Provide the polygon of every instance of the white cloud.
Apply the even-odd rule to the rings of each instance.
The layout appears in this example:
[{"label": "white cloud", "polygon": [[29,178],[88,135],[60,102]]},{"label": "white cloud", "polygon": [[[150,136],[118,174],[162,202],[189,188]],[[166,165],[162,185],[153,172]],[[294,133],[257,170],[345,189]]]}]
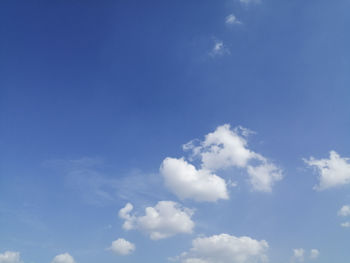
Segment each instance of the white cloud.
[{"label": "white cloud", "polygon": [[115,253],[121,255],[128,255],[135,251],[135,245],[132,243],[122,238],[116,239],[118,240],[113,241],[111,246],[109,249]]},{"label": "white cloud", "polygon": [[197,238],[192,241],[192,247],[189,252],[183,253],[180,257],[183,263],[241,263],[264,262],[268,261],[266,253],[268,249],[268,243],[264,240],[259,241],[246,236],[238,237],[226,234],[221,234],[219,235],[215,235],[208,237],[203,237]]},{"label": "white cloud", "polygon": [[318,258],[320,253],[319,250],[315,249],[311,249],[310,254],[310,258],[313,259],[317,259]]},{"label": "white cloud", "polygon": [[341,223],[341,226],[345,228],[350,228],[350,222],[343,222],[345,223]]},{"label": "white cloud", "polygon": [[[233,166],[241,167],[245,167],[250,159],[258,156],[253,152],[247,148],[247,142],[245,138],[239,132],[241,131],[237,128],[231,131],[230,125],[226,124],[221,126],[217,127],[215,131],[206,135],[204,141],[201,142],[199,146],[193,146],[192,148],[194,156],[199,156],[202,161],[202,165],[204,169],[211,170],[213,171]],[[190,149],[189,144],[186,144],[185,149]]]},{"label": "white cloud", "polygon": [[312,157],[308,160],[304,160],[309,166],[316,167],[319,175],[319,185],[315,186],[314,189],[323,190],[328,188],[335,187],[343,185],[350,183],[350,167],[349,158],[343,158],[338,155],[335,151],[330,151],[330,159],[316,159]]},{"label": "white cloud", "polygon": [[338,215],[341,216],[345,216],[343,217],[348,216],[350,215],[350,207],[349,205],[345,205],[338,211]]},{"label": "white cloud", "polygon": [[247,171],[249,175],[250,181],[254,190],[265,192],[271,192],[273,187],[274,183],[282,179],[282,174],[281,170],[271,163],[263,163],[263,164],[253,167],[255,166],[248,166]]},{"label": "white cloud", "polygon": [[164,178],[166,186],[181,199],[191,198],[197,201],[216,201],[219,199],[229,199],[225,180],[215,175],[204,169],[197,170],[192,164],[187,163],[184,159],[166,158],[163,162],[160,168],[160,173]]},{"label": "white cloud", "polygon": [[20,263],[22,262],[20,258],[20,254],[19,252],[5,251],[4,253],[0,253],[0,263]]},{"label": "white cloud", "polygon": [[145,207],[145,216],[140,216],[132,215],[133,206],[129,203],[119,211],[119,217],[125,220],[123,228],[127,230],[133,229],[137,229],[147,233],[152,240],[157,240],[170,237],[179,234],[191,234],[194,227],[194,223],[191,219],[193,212],[191,209],[185,208],[176,202],[168,201],[159,201],[155,207]]},{"label": "white cloud", "polygon": [[267,159],[260,154],[256,153],[248,148],[246,137],[253,132],[242,127],[231,129],[230,125],[226,124],[221,126],[217,127],[215,131],[206,135],[204,141],[199,141],[198,147],[193,140],[183,146],[184,150],[192,150],[192,157],[199,157],[202,162],[202,170],[215,171],[231,167],[243,168],[247,170],[252,185],[254,190],[266,192],[270,192],[274,183],[282,179],[282,171]]},{"label": "white cloud", "polygon": [[225,20],[225,23],[228,24],[232,25],[235,24],[242,24],[242,22],[238,20],[234,14],[231,14],[227,16]]},{"label": "white cloud", "polygon": [[210,53],[209,54],[213,57],[219,56],[227,54],[230,54],[230,50],[224,45],[223,41],[219,40],[215,40],[214,45]]},{"label": "white cloud", "polygon": [[293,259],[298,262],[304,262],[304,258],[305,250],[301,248],[297,249],[294,249],[293,252]]},{"label": "white cloud", "polygon": [[57,255],[51,262],[52,263],[75,263],[75,261],[73,257],[68,253],[64,253],[64,254]]}]

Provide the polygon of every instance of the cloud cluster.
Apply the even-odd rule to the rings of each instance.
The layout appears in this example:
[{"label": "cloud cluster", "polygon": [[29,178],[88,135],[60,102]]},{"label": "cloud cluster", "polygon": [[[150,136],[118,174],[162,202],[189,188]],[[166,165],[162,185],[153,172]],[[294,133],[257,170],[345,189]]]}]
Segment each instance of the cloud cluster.
[{"label": "cloud cluster", "polygon": [[[0,253],[0,263],[22,263],[21,257],[19,252],[7,251],[3,253]],[[60,254],[54,257],[54,259],[50,262],[53,263],[75,263],[75,261],[73,257],[69,254],[67,253],[63,253],[65,254]]]},{"label": "cloud cluster", "polygon": [[75,261],[73,257],[68,253],[63,253],[65,254],[60,254],[55,257],[51,262],[52,263],[75,263]]},{"label": "cloud cluster", "polygon": [[[292,262],[304,262],[305,258],[305,254],[306,254],[304,249],[302,248],[297,248],[299,249],[294,249],[293,252]],[[311,249],[309,253],[309,258],[312,260],[314,260],[318,258],[320,253],[319,250],[315,249]]]},{"label": "cloud cluster", "polygon": [[122,238],[120,238],[112,242],[111,247],[108,249],[115,253],[121,255],[128,255],[135,251],[135,245],[132,243]]},{"label": "cloud cluster", "polygon": [[350,158],[342,158],[336,151],[330,151],[330,159],[316,159],[312,157],[308,160],[304,160],[306,164],[312,167],[316,167],[319,177],[319,184],[313,188],[317,190],[322,190],[343,185],[350,183],[350,161],[349,163]]},{"label": "cloud cluster", "polygon": [[157,240],[167,238],[179,234],[186,234],[191,233],[194,227],[194,223],[191,219],[193,212],[191,209],[185,208],[176,202],[168,201],[159,201],[155,207],[145,207],[145,215],[141,216],[137,216],[131,213],[134,207],[129,203],[119,211],[119,217],[125,220],[123,226],[125,230],[137,229],[147,233],[152,240]]},{"label": "cloud cluster", "polygon": [[[350,206],[348,205],[344,205],[338,212],[338,216],[345,217],[350,216]],[[342,227],[346,228],[350,228],[350,221],[346,222],[344,222],[340,224]]]},{"label": "cloud cluster", "polygon": [[5,253],[0,253],[0,263],[20,263],[22,262],[20,257],[20,253],[19,252],[7,251],[3,252]]},{"label": "cloud cluster", "polygon": [[233,129],[227,124],[221,126],[217,127],[215,131],[206,135],[203,141],[192,141],[184,145],[183,150],[191,152],[191,159],[196,158],[200,159],[202,166],[198,169],[183,158],[179,159],[170,158],[166,158],[163,162],[160,169],[160,173],[164,177],[166,186],[176,195],[181,199],[190,198],[199,201],[216,201],[220,199],[228,199],[227,185],[224,179],[214,173],[227,168],[233,167],[245,169],[249,177],[253,190],[265,192],[271,192],[274,183],[282,179],[282,171],[274,164],[260,154],[253,151],[248,148],[246,138],[251,132],[247,129],[240,127]]},{"label": "cloud cluster", "polygon": [[241,237],[237,237],[227,234],[222,234],[218,235],[214,235],[209,237],[201,237],[197,238],[192,241],[192,247],[189,252],[183,253],[180,257],[183,263],[242,263],[265,262],[267,261],[267,257],[266,253],[268,249],[268,243],[264,240],[259,241],[245,236]]}]

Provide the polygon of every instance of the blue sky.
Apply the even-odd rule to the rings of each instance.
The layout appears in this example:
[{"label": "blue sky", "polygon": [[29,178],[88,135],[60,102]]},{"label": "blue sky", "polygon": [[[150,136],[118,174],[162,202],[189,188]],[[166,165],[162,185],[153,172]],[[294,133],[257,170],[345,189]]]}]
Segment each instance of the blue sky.
[{"label": "blue sky", "polygon": [[1,1],[0,9],[0,263],[39,263],[152,262],[209,263],[294,262],[347,263],[350,258],[350,160],[350,74],[349,1],[228,0],[216,1],[107,1]]}]

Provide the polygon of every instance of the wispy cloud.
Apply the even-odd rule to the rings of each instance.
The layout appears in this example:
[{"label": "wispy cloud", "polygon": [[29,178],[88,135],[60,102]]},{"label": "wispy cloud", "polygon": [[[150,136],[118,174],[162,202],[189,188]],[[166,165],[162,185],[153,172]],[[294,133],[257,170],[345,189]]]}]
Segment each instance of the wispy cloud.
[{"label": "wispy cloud", "polygon": [[213,57],[222,56],[226,54],[227,55],[231,54],[230,53],[230,50],[228,48],[223,42],[224,41],[219,40],[215,40],[214,43],[214,45],[212,49],[209,54]]},{"label": "wispy cloud", "polygon": [[155,192],[152,190],[154,187],[161,188],[161,182],[157,175],[143,173],[136,169],[132,170],[126,174],[122,176],[113,172],[107,171],[108,167],[100,158],[95,158],[83,157],[83,158],[72,160],[51,160],[45,162],[45,166],[47,166],[59,173],[63,174],[66,187],[72,189],[85,202],[92,205],[102,206],[114,204],[122,200],[139,200],[158,199],[162,196],[161,191]]},{"label": "wispy cloud", "polygon": [[350,228],[350,222],[343,222],[345,223],[341,223],[341,227],[348,228]]},{"label": "wispy cloud", "polygon": [[227,16],[225,20],[225,23],[229,25],[237,25],[242,24],[242,22],[238,20],[236,16],[233,14],[231,14]]}]

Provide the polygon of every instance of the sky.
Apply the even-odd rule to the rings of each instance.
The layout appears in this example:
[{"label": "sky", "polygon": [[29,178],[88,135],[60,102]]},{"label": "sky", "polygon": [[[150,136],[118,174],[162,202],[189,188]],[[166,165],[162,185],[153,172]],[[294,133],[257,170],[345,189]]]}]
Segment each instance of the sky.
[{"label": "sky", "polygon": [[254,0],[140,1],[129,0],[81,1],[35,1],[3,0],[0,6],[0,263],[138,263],[142,262],[163,263],[269,263],[328,262],[348,263],[350,259],[350,70],[349,1]]}]

